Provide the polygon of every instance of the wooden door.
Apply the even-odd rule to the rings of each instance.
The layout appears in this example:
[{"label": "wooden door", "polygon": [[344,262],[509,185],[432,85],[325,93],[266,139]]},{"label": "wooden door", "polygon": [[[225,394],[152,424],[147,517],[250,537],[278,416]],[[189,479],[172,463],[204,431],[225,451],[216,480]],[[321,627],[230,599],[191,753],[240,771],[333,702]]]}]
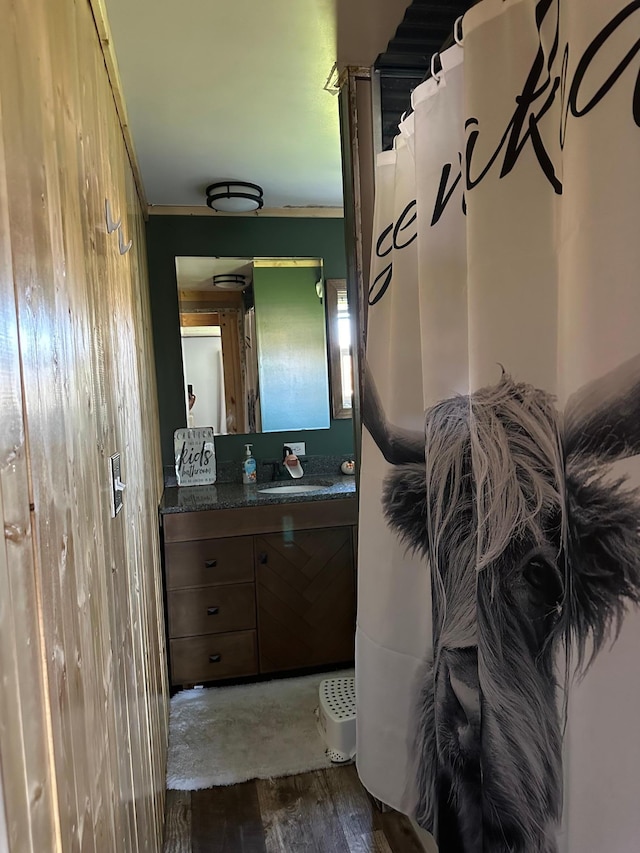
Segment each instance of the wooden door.
[{"label": "wooden door", "polygon": [[[167,737],[167,715],[162,593],[157,518],[162,479],[143,213],[147,204],[138,199],[129,156],[113,97],[122,105],[107,73],[108,27],[100,11],[104,0],[0,0],[0,457],[0,517],[5,529],[0,551],[0,788],[0,850],[15,853],[59,853],[63,851],[158,851],[162,848]],[[111,518],[109,456],[122,451],[122,474],[127,486],[122,513]],[[107,201],[110,221],[121,219],[121,228],[107,232]]]},{"label": "wooden door", "polygon": [[268,672],[352,661],[354,656],[355,616],[355,583],[351,531],[350,526],[315,530],[293,531],[255,536],[260,672]]}]

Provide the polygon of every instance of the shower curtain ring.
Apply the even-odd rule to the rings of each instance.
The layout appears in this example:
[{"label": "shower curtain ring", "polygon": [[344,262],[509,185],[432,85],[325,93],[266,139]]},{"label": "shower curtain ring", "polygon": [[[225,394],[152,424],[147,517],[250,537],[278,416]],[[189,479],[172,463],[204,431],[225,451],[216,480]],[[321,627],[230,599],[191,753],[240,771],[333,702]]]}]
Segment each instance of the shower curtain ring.
[{"label": "shower curtain ring", "polygon": [[[430,67],[431,73],[431,77],[439,84],[441,78],[442,72],[442,65],[439,53],[432,54]],[[440,63],[440,71],[436,73],[436,58]]]},{"label": "shower curtain ring", "polygon": [[462,47],[464,42],[463,27],[462,29],[463,16],[459,16],[456,20],[454,24],[453,31],[453,36],[456,43],[457,44]]}]

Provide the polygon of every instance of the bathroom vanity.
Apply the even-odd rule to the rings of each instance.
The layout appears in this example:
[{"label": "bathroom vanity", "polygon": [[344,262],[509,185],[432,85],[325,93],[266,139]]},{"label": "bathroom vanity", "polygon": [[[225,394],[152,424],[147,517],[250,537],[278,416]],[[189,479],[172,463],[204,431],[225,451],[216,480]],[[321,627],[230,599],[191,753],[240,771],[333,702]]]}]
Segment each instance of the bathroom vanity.
[{"label": "bathroom vanity", "polygon": [[300,494],[287,494],[291,482],[243,486],[234,484],[166,489],[160,508],[163,541],[168,653],[172,689],[200,683],[261,675],[353,661],[354,651],[355,617],[355,540],[357,516],[354,478],[337,475],[306,480],[304,485],[317,487]]}]

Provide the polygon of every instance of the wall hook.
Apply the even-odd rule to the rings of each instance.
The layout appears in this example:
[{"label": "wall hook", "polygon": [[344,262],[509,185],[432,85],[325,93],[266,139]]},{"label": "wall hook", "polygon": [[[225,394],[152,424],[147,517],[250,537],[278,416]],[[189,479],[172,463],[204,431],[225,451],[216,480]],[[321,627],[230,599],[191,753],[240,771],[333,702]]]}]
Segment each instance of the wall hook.
[{"label": "wall hook", "polygon": [[111,214],[110,203],[108,199],[105,199],[105,207],[106,223],[107,233],[110,234],[120,227],[121,223],[121,217],[116,223],[112,218]]},{"label": "wall hook", "polygon": [[119,250],[121,255],[125,254],[132,248],[132,242],[131,238],[125,246],[122,231],[122,230],[119,226],[118,232]]}]

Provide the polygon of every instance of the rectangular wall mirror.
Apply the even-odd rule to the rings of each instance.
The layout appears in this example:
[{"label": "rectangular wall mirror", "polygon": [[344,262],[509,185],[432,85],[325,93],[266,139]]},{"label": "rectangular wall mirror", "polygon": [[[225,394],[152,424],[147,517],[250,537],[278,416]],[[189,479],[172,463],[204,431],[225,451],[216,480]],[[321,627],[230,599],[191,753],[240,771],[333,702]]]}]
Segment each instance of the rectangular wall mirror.
[{"label": "rectangular wall mirror", "polygon": [[351,366],[348,310],[345,281],[324,281],[321,258],[256,258],[180,257],[176,259],[187,424],[194,426],[212,426],[217,435],[330,428],[330,417],[351,417]]}]

